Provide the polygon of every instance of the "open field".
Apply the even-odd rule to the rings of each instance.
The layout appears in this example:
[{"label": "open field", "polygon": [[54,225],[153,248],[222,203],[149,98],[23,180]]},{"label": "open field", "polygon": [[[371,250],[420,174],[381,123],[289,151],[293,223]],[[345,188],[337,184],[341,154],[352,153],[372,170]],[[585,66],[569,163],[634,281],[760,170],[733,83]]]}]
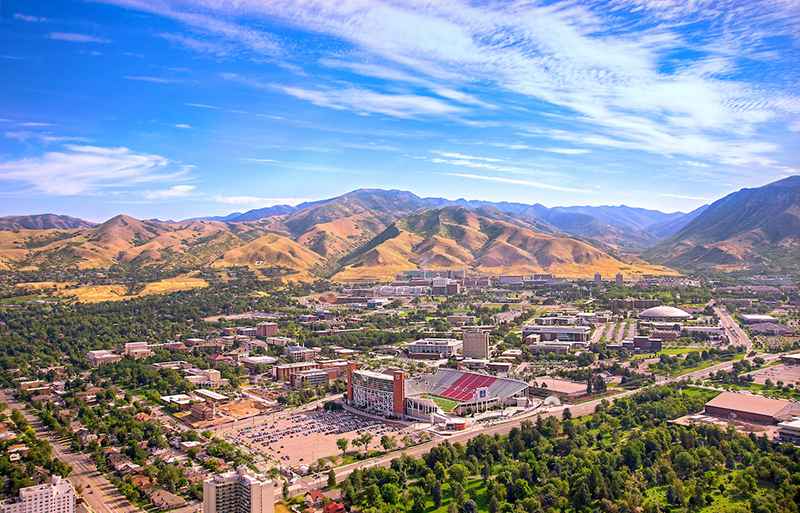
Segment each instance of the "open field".
[{"label": "open field", "polygon": [[127,286],[119,285],[97,285],[82,287],[77,289],[59,290],[57,294],[63,297],[73,297],[79,301],[88,302],[116,301],[146,295],[166,293],[197,288],[204,288],[208,286],[204,279],[187,276],[180,276],[146,284],[143,290],[137,294],[127,295]]}]

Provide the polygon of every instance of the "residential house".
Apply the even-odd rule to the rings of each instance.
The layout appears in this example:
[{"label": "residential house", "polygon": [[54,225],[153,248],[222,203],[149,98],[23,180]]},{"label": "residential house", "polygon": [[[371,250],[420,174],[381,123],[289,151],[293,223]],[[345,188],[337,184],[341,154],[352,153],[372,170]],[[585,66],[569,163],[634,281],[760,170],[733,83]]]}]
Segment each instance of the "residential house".
[{"label": "residential house", "polygon": [[165,511],[178,508],[184,507],[188,504],[184,499],[162,489],[154,488],[149,493],[149,497],[154,506],[161,511]]}]

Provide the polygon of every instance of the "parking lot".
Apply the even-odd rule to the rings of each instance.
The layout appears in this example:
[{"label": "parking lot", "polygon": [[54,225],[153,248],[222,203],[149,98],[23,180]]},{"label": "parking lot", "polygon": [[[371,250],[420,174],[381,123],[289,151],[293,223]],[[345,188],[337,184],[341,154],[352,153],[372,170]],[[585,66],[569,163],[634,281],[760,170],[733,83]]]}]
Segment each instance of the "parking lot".
[{"label": "parking lot", "polygon": [[419,437],[418,432],[402,425],[363,417],[345,411],[315,411],[296,415],[261,425],[244,427],[233,434],[240,442],[248,445],[286,466],[307,465],[314,463],[319,459],[334,455],[341,457],[341,452],[336,445],[336,439],[343,438],[350,440],[348,452],[356,450],[363,451],[363,447],[353,445],[352,440],[367,432],[374,435],[369,448],[383,450],[380,445],[381,436],[395,437],[399,448],[403,446],[402,439],[408,435],[415,443]]},{"label": "parking lot", "polygon": [[779,380],[786,384],[800,385],[800,365],[789,365],[779,364],[779,365],[768,367],[750,374],[754,377],[754,382],[758,384],[764,384],[767,379],[771,380],[775,386]]}]

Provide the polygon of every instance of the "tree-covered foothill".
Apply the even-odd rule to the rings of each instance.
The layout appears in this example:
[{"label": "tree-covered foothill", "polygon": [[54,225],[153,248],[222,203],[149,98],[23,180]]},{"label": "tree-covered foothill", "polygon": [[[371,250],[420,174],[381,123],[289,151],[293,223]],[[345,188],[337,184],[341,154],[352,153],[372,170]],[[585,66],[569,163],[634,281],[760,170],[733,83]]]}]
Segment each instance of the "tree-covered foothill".
[{"label": "tree-covered foothill", "polygon": [[[687,389],[687,383],[675,383],[668,386],[654,386],[633,395],[598,405],[594,413],[581,419],[548,417],[524,421],[504,436],[480,434],[464,444],[443,442],[419,459],[406,455],[392,460],[390,468],[373,467],[353,472],[342,484],[343,496],[365,512],[407,511],[417,513],[437,511],[474,511],[534,513],[563,511],[608,512],[667,512],[712,511],[797,512],[800,499],[800,449],[791,444],[776,444],[757,434],[740,434],[733,428],[723,429],[716,425],[682,426],[666,421],[701,409],[709,397],[705,390]],[[396,488],[403,489],[397,502],[393,502]]]}]

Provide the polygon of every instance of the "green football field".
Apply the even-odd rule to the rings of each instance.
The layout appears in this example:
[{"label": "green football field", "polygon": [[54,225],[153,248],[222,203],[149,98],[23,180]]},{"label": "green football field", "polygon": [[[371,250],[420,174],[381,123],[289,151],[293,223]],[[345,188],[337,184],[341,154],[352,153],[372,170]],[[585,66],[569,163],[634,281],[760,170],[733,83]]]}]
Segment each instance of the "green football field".
[{"label": "green football field", "polygon": [[441,397],[430,395],[424,395],[420,398],[426,398],[431,399],[441,408],[445,411],[452,411],[459,403],[459,402],[448,399]]}]

